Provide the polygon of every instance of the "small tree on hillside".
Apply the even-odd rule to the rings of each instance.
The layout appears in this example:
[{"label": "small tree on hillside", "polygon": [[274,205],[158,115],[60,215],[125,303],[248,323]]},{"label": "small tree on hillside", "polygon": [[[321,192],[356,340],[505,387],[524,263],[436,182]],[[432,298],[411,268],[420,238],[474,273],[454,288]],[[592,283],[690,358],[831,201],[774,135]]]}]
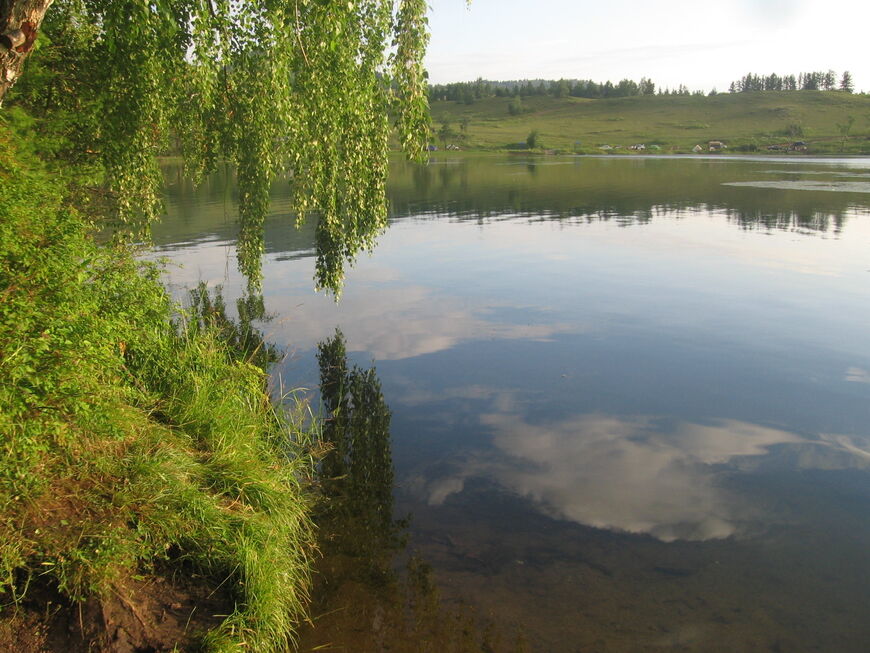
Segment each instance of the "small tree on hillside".
[{"label": "small tree on hillside", "polygon": [[849,71],[844,71],[840,83],[840,90],[841,90],[847,93],[853,93],[854,87],[852,77]]},{"label": "small tree on hillside", "polygon": [[800,123],[790,123],[785,130],[787,135],[793,138],[798,137],[802,137],[804,134],[802,126]]},{"label": "small tree on hillside", "polygon": [[639,84],[639,90],[642,95],[655,95],[655,84],[651,79],[647,78],[642,78]]},{"label": "small tree on hillside", "polygon": [[565,79],[561,79],[557,81],[551,82],[550,91],[553,96],[557,98],[565,97],[570,94],[570,87],[568,83]]},{"label": "small tree on hillside", "polygon": [[530,149],[534,149],[541,146],[539,137],[539,133],[537,129],[533,129],[528,135],[526,141],[527,147]]},{"label": "small tree on hillside", "polygon": [[463,116],[460,121],[460,133],[461,139],[464,143],[468,137],[468,128],[470,124],[470,120],[468,116]]},{"label": "small tree on hillside", "polygon": [[848,115],[846,121],[844,124],[837,123],[837,127],[840,133],[841,137],[841,152],[844,152],[845,150],[846,143],[848,139],[850,131],[855,121],[854,115]]},{"label": "small tree on hillside", "polygon": [[454,138],[456,134],[451,125],[449,121],[443,121],[438,132],[438,136],[441,141],[443,146],[446,147],[449,141],[450,141]]}]

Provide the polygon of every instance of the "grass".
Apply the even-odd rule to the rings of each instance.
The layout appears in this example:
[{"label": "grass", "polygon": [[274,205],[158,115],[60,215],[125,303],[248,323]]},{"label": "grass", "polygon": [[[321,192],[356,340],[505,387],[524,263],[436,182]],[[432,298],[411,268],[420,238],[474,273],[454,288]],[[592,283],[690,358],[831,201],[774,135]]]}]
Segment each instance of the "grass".
[{"label": "grass", "polygon": [[635,143],[658,144],[663,152],[690,152],[693,146],[715,140],[725,141],[732,152],[739,147],[764,149],[768,146],[803,140],[809,143],[811,153],[839,153],[843,144],[838,124],[844,124],[849,115],[856,117],[844,150],[849,153],[870,153],[870,97],[836,92],[761,92],[703,96],[647,96],[594,100],[580,98],[539,96],[523,98],[524,114],[510,115],[508,107],[513,98],[486,98],[469,105],[445,101],[433,102],[431,109],[435,130],[447,120],[457,132],[463,119],[468,119],[466,148],[503,149],[524,143],[531,130],[538,130],[542,147],[570,152],[599,153],[598,147],[604,145],[627,147]]},{"label": "grass", "polygon": [[178,315],[159,282],[157,268],[138,262],[128,248],[96,245],[89,222],[65,203],[65,185],[30,153],[15,146],[16,136],[0,123],[0,354],[0,430],[4,452],[0,464],[0,589],[6,596],[3,618],[26,600],[30,587],[49,584],[70,601],[124,599],[129,578],[158,573],[156,568],[193,569],[232,589],[232,613],[200,640],[207,651],[280,651],[290,646],[305,608],[313,541],[305,483],[313,469],[304,432],[274,407],[267,393],[265,371],[226,337],[225,328],[199,315]]}]

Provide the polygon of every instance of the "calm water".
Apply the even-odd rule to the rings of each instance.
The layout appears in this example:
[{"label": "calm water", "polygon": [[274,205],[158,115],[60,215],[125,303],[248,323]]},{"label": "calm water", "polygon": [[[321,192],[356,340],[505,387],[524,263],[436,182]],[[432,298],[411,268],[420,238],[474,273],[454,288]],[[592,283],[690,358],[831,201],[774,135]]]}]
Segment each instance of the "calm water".
[{"label": "calm water", "polygon": [[[376,368],[392,418],[395,513],[412,515],[409,546],[432,564],[444,598],[467,601],[503,628],[521,628],[534,651],[868,651],[870,641],[870,159],[490,158],[435,159],[425,168],[397,162],[390,183],[392,223],[371,256],[363,256],[349,275],[341,302],[313,293],[313,229],[291,227],[283,186],[274,189],[273,214],[266,223],[265,304],[273,319],[261,326],[269,339],[291,352],[274,373],[288,387],[317,387],[316,345],[341,328],[352,363]],[[153,231],[157,251],[174,262],[167,273],[176,289],[202,281],[223,285],[228,300],[242,293],[233,250],[236,231],[232,182],[220,174],[194,190],[168,169],[169,216]]]}]

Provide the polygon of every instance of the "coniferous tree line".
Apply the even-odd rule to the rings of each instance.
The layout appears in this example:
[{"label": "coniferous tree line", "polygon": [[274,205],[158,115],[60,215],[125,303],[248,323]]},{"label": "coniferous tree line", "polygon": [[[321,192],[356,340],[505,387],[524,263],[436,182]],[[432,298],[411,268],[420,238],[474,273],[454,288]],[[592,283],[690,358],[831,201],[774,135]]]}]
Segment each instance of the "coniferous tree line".
[{"label": "coniferous tree line", "polygon": [[838,77],[834,70],[822,71],[803,72],[796,75],[792,74],[780,76],[775,73],[768,75],[761,75],[750,73],[731,83],[728,92],[783,91],[810,90],[821,90],[828,91],[839,90],[848,93],[852,93],[854,89],[852,77],[849,71],[845,71]]},{"label": "coniferous tree line", "polygon": [[[657,87],[650,78],[643,78],[638,82],[628,79],[624,79],[615,84],[609,80],[603,83],[588,79],[570,79],[548,80],[541,79],[496,81],[479,78],[475,81],[428,85],[429,101],[452,101],[467,104],[489,97],[510,97],[516,99],[535,96],[574,97],[593,99],[657,95],[675,96],[704,95],[700,90],[692,91],[682,83],[673,89]],[[728,89],[730,93],[759,91],[838,90],[851,93],[855,90],[851,72],[845,71],[839,76],[832,70],[783,75],[773,73],[769,75],[750,73],[731,83]],[[717,94],[714,88],[708,95]]]},{"label": "coniferous tree line", "polygon": [[643,78],[638,82],[628,79],[624,79],[615,84],[609,80],[603,83],[592,80],[569,79],[549,80],[544,79],[497,81],[479,79],[475,81],[433,85],[429,85],[429,97],[431,101],[444,100],[471,104],[480,99],[491,97],[524,97],[539,96],[597,98],[614,98],[656,94],[656,85],[649,79]]}]

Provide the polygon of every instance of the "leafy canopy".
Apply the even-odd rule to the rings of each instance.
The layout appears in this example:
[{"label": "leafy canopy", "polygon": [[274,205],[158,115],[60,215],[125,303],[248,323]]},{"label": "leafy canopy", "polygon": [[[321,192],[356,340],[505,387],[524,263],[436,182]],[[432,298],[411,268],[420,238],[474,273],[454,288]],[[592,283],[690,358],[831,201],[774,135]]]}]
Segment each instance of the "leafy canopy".
[{"label": "leafy canopy", "polygon": [[[255,286],[259,284],[264,225],[271,182],[281,173],[291,174],[294,204],[299,221],[317,214],[317,285],[339,293],[345,267],[361,249],[369,248],[386,225],[385,181],[391,121],[406,152],[422,156],[428,124],[426,81],[422,60],[428,38],[425,0],[56,0],[43,25],[55,52],[54,64],[69,75],[56,75],[54,99],[98,112],[87,147],[100,155],[114,203],[115,217],[126,223],[159,216],[161,178],[155,155],[176,138],[189,172],[196,180],[212,171],[220,160],[237,165],[240,196],[239,268]],[[64,86],[74,96],[63,101]]]}]

